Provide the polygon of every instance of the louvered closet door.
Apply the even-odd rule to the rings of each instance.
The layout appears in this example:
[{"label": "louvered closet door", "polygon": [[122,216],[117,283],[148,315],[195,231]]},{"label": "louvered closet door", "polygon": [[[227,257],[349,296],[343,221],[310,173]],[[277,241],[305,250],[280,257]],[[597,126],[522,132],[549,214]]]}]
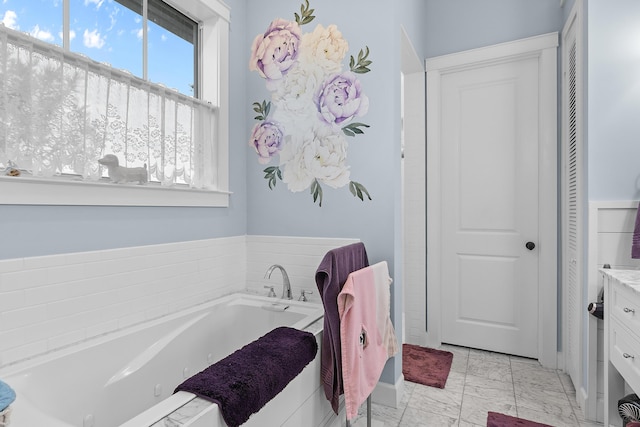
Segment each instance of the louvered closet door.
[{"label": "louvered closet door", "polygon": [[581,321],[583,312],[582,295],[580,286],[581,280],[580,268],[581,248],[580,187],[581,154],[579,112],[578,63],[578,47],[576,39],[576,24],[569,26],[565,34],[563,58],[564,94],[563,116],[565,123],[563,139],[564,159],[564,260],[564,294],[565,302],[564,306],[566,326],[566,369],[571,377],[574,384],[579,384],[579,378],[582,364],[581,347]]}]

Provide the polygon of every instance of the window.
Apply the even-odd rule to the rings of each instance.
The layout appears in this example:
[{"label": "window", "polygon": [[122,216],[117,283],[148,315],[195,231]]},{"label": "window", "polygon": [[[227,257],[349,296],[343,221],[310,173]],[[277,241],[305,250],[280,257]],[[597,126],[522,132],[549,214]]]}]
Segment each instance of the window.
[{"label": "window", "polygon": [[[227,70],[222,65],[228,63],[228,8],[215,0],[58,0],[39,0],[68,18],[57,22],[53,13],[23,15],[27,7],[39,8],[35,1],[25,6],[23,0],[6,0],[0,8],[0,17],[5,25],[28,33],[4,29],[0,43],[0,84],[5,94],[0,101],[0,171],[14,166],[23,173],[19,178],[0,176],[0,203],[62,204],[189,205],[227,206],[228,202],[228,115]],[[147,167],[149,183],[142,186],[108,184],[107,173],[96,161],[106,154],[115,154],[123,167]],[[55,184],[55,194],[43,189]],[[103,200],[96,196],[95,191],[107,194]],[[149,81],[163,82],[158,86]]]}]

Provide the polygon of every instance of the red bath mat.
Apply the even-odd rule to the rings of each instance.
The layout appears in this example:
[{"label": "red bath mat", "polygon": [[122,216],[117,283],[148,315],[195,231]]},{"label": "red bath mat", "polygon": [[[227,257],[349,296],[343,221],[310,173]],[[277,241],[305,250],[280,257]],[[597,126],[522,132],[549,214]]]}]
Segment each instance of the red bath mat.
[{"label": "red bath mat", "polygon": [[453,359],[453,355],[451,352],[422,347],[410,344],[403,344],[403,352],[402,361],[404,378],[408,381],[438,388],[444,388],[447,380]]},{"label": "red bath mat", "polygon": [[499,413],[493,412],[488,412],[487,423],[487,427],[554,427],[547,424],[540,423],[531,421],[525,419],[514,417]]}]

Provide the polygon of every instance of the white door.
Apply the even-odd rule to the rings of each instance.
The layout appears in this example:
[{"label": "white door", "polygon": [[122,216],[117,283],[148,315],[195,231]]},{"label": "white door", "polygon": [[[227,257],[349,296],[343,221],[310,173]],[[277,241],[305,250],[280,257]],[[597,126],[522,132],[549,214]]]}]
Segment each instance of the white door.
[{"label": "white door", "polygon": [[538,58],[525,58],[444,74],[441,82],[442,252],[442,342],[534,358],[538,356],[538,237]]}]

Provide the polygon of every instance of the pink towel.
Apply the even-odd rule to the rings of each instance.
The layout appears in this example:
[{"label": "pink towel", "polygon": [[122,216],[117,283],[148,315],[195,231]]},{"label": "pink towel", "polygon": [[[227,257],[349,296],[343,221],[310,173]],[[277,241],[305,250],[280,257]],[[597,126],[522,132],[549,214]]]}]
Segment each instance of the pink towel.
[{"label": "pink towel", "polygon": [[338,297],[338,309],[341,321],[340,328],[342,363],[342,371],[347,419],[353,419],[357,414],[359,407],[375,388],[387,360],[397,352],[397,344],[393,327],[389,316],[390,300],[389,286],[392,280],[389,276],[386,261],[354,272],[349,275]]},{"label": "pink towel", "polygon": [[325,311],[323,337],[321,347],[321,378],[326,397],[331,403],[332,408],[337,415],[339,411],[339,396],[345,392],[342,382],[342,360],[340,350],[340,319],[337,304],[338,295],[349,274],[369,265],[367,254],[364,244],[360,242],[331,250],[326,253],[317,270],[315,278],[319,293],[322,299]]},{"label": "pink towel", "polygon": [[632,237],[632,241],[631,256],[634,260],[640,258],[640,203],[636,215],[635,226],[634,231]]}]

